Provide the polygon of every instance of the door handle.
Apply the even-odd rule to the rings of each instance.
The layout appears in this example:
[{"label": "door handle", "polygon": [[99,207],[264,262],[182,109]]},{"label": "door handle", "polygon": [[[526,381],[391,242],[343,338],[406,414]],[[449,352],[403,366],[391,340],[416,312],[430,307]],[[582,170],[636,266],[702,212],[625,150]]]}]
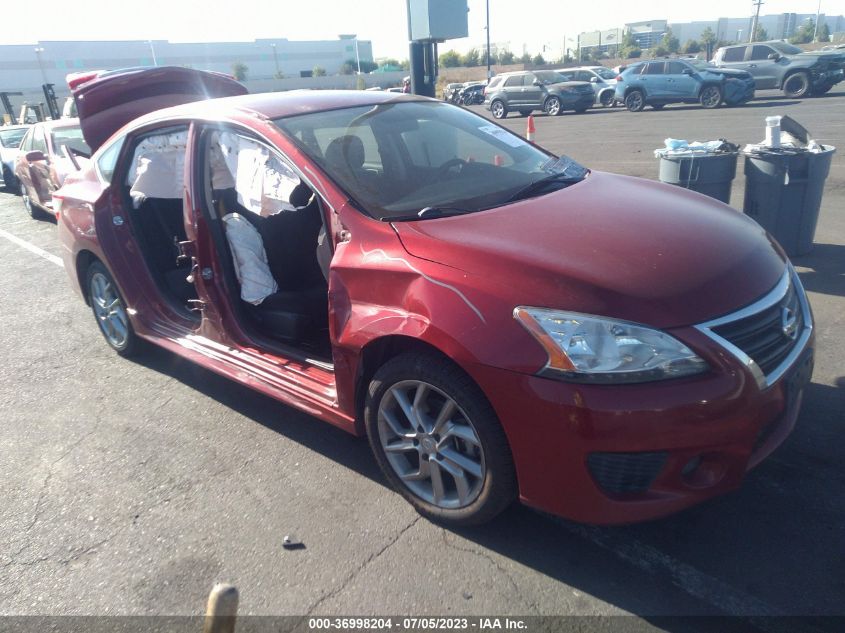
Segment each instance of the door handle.
[{"label": "door handle", "polygon": [[749,64],[748,68],[749,67],[751,68],[755,68],[758,66],[755,64]]}]

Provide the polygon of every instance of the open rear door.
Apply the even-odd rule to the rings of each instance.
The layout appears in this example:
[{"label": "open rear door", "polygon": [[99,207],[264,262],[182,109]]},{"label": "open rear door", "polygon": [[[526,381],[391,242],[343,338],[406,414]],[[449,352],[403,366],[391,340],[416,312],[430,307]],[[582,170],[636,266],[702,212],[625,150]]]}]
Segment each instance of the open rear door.
[{"label": "open rear door", "polygon": [[207,99],[247,94],[247,89],[233,78],[220,73],[169,66],[168,67],[140,68],[72,74],[67,76],[67,81],[75,100],[84,138],[93,151],[125,124],[140,116],[164,108]]}]

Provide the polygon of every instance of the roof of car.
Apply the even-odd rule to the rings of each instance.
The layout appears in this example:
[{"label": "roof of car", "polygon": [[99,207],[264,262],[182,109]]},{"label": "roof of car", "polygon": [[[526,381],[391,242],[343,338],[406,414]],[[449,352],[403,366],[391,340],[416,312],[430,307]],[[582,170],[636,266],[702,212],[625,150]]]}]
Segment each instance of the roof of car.
[{"label": "roof of car", "polygon": [[393,102],[435,100],[415,95],[383,91],[327,90],[314,90],[304,89],[282,92],[249,94],[198,101],[159,110],[137,119],[136,123],[152,119],[169,118],[214,118],[236,111],[247,113],[255,113],[267,118],[273,119],[310,113]]},{"label": "roof of car", "polygon": [[41,125],[48,129],[53,129],[71,127],[79,127],[79,118],[62,118],[55,120],[47,120],[33,124],[31,125]]}]

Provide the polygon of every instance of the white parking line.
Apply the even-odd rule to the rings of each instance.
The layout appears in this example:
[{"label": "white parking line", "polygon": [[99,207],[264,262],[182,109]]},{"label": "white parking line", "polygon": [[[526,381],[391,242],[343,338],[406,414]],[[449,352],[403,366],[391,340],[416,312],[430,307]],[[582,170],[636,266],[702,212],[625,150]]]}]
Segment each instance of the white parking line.
[{"label": "white parking line", "polygon": [[63,267],[63,261],[58,257],[0,228],[0,236],[25,249],[35,254],[60,267]]}]

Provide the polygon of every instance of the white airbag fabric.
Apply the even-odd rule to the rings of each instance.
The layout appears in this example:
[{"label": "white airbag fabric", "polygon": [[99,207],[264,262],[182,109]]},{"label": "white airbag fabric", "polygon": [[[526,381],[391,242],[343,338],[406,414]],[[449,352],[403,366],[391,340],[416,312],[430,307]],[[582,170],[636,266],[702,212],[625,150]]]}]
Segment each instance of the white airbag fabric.
[{"label": "white airbag fabric", "polygon": [[248,220],[238,213],[229,213],[222,218],[225,226],[226,237],[233,256],[236,275],[241,287],[241,298],[248,303],[258,305],[269,295],[278,291],[278,286],[271,273],[262,239],[258,231]]}]

